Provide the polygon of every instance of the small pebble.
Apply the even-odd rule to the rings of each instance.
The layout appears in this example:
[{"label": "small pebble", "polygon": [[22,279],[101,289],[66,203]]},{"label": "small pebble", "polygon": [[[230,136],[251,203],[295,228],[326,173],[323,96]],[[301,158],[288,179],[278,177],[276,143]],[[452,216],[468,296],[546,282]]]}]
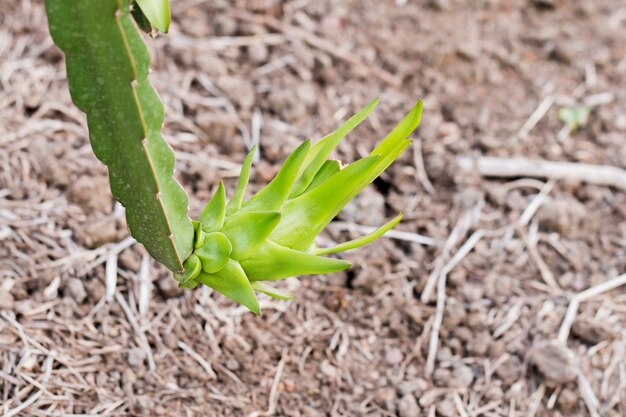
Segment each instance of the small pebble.
[{"label": "small pebble", "polygon": [[15,302],[13,295],[9,292],[5,290],[0,289],[0,310],[12,310],[14,306],[14,300]]},{"label": "small pebble", "polygon": [[70,278],[67,283],[65,287],[67,294],[75,300],[80,305],[87,297],[87,292],[84,285],[82,280],[77,278]]},{"label": "small pebble", "polygon": [[452,396],[449,393],[443,400],[438,402],[436,406],[437,415],[444,417],[454,417],[458,415],[458,411]]},{"label": "small pebble", "polygon": [[374,399],[376,403],[388,410],[394,410],[395,408],[396,396],[396,392],[394,388],[390,387],[383,387],[378,390]]},{"label": "small pebble", "polygon": [[473,302],[481,300],[484,294],[484,287],[481,285],[467,283],[462,286],[461,291],[466,301]]},{"label": "small pebble", "polygon": [[454,336],[463,342],[467,342],[471,340],[472,340],[473,336],[474,336],[471,330],[470,330],[466,327],[457,327],[453,332]]},{"label": "small pebble", "polygon": [[259,64],[265,63],[268,59],[269,55],[268,49],[265,45],[261,44],[250,45],[247,49],[247,55],[249,59],[252,63]]},{"label": "small pebble", "polygon": [[246,79],[229,75],[225,75],[218,78],[216,82],[217,87],[220,88],[231,101],[243,109],[249,109],[255,103],[255,91],[252,82]]},{"label": "small pebble", "polygon": [[162,335],[162,338],[164,345],[170,349],[176,349],[178,346],[178,338],[174,333],[170,332],[169,332]]},{"label": "small pebble", "polygon": [[465,285],[467,278],[467,272],[461,269],[458,269],[451,272],[448,278],[448,282],[453,286],[458,288],[459,287],[463,287],[461,286]]},{"label": "small pebble", "polygon": [[232,358],[226,360],[225,364],[226,368],[232,371],[237,371],[240,369],[240,365],[238,361]]},{"label": "small pebble", "polygon": [[572,334],[586,342],[594,345],[600,343],[605,340],[611,339],[617,336],[610,326],[603,322],[584,319],[574,321],[572,328]]},{"label": "small pebble", "polygon": [[104,284],[98,279],[94,278],[85,282],[86,290],[90,298],[94,301],[98,301],[104,297],[106,289]]},{"label": "small pebble", "polygon": [[561,411],[567,413],[572,411],[575,407],[579,399],[579,395],[570,389],[566,388],[561,391],[561,392],[558,398],[557,403]]},{"label": "small pebble", "polygon": [[336,367],[331,364],[326,360],[324,360],[320,365],[320,370],[326,377],[331,378],[336,378],[338,372]]},{"label": "small pebble", "polygon": [[385,355],[385,360],[387,364],[392,365],[396,365],[401,363],[404,357],[402,352],[400,349],[396,348],[392,348],[388,350],[387,351]]},{"label": "small pebble", "polygon": [[166,274],[159,277],[156,282],[156,286],[163,297],[167,299],[170,298],[181,297],[184,293],[184,289],[180,288],[177,281],[169,274]]},{"label": "small pebble", "polygon": [[131,406],[131,410],[134,414],[139,415],[148,415],[154,407],[154,401],[149,397],[145,395],[137,396],[132,399]]},{"label": "small pebble", "polygon": [[139,253],[135,250],[130,249],[122,252],[118,257],[121,266],[126,269],[136,272],[138,272],[140,268],[141,262],[141,257]]},{"label": "small pebble", "polygon": [[122,374],[122,380],[123,384],[132,384],[136,382],[137,378],[135,372],[130,368],[126,368]]},{"label": "small pebble", "polygon": [[448,387],[451,381],[452,375],[451,370],[443,368],[439,368],[434,371],[433,377],[433,381],[436,386],[441,387]]},{"label": "small pebble", "polygon": [[574,353],[566,347],[554,342],[544,342],[531,350],[530,357],[530,361],[546,379],[547,381],[559,384],[569,382],[575,380],[577,376],[575,364],[576,359]]},{"label": "small pebble", "polygon": [[474,379],[474,375],[471,367],[464,364],[459,364],[453,368],[452,373],[452,377],[450,386],[456,388],[465,388],[470,387]]},{"label": "small pebble", "polygon": [[216,35],[221,36],[232,36],[237,33],[238,25],[237,21],[233,18],[222,14],[219,14],[212,19],[214,30]]},{"label": "small pebble", "polygon": [[146,353],[141,349],[137,347],[136,348],[132,348],[128,353],[128,359],[127,357],[128,364],[134,367],[136,367],[142,364],[146,358]]},{"label": "small pebble", "polygon": [[418,417],[420,412],[420,408],[415,397],[411,394],[407,394],[402,397],[398,402],[398,411],[399,417]]},{"label": "small pebble", "polygon": [[519,358],[516,356],[512,356],[505,361],[497,368],[495,372],[498,378],[502,380],[505,385],[510,385],[519,379],[521,372],[521,364]]},{"label": "small pebble", "polygon": [[427,3],[428,7],[429,7],[437,11],[444,11],[450,9],[451,5],[449,0],[429,0]]},{"label": "small pebble", "polygon": [[415,395],[419,395],[425,391],[429,386],[428,382],[421,378],[419,378],[401,382],[398,387],[399,394],[406,395],[411,394]]},{"label": "small pebble", "polygon": [[467,345],[467,350],[471,355],[478,356],[484,356],[492,343],[492,337],[490,333],[486,331],[480,331],[471,339]]},{"label": "small pebble", "polygon": [[485,391],[484,395],[487,400],[492,401],[496,401],[501,399],[504,395],[502,388],[496,385],[492,385]]},{"label": "small pebble", "polygon": [[453,298],[449,297],[446,303],[443,324],[444,327],[449,330],[452,330],[458,326],[467,318],[467,314],[463,305],[464,304]]}]

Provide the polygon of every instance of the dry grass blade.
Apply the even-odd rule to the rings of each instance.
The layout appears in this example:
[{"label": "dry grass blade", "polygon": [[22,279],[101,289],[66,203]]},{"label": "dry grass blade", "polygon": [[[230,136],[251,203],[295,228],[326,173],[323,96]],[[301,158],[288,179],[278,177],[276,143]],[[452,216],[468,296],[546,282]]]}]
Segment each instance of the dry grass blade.
[{"label": "dry grass blade", "polygon": [[471,235],[459,249],[449,262],[444,266],[437,282],[437,304],[433,328],[431,332],[425,370],[426,375],[430,376],[434,370],[436,357],[439,343],[439,335],[440,329],[443,319],[445,309],[446,289],[446,283],[447,275],[453,270],[484,236],[484,230],[478,230]]},{"label": "dry grass blade", "polygon": [[217,377],[210,364],[199,354],[188,345],[180,340],[177,345],[186,353],[199,363],[206,373],[206,374],[209,379],[216,379]]},{"label": "dry grass blade", "polygon": [[573,296],[567,310],[558,334],[558,341],[563,344],[567,344],[567,341],[572,324],[574,323],[580,302],[582,302],[599,295],[612,290],[621,286],[626,285],[626,274],[622,274],[622,275],[612,278],[602,283],[581,292]]}]

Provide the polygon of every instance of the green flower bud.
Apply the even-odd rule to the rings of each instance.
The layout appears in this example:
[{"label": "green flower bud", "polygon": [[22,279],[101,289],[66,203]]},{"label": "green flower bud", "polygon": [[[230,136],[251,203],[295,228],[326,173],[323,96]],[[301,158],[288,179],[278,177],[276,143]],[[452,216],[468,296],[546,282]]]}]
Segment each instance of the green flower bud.
[{"label": "green flower bud", "polygon": [[261,314],[255,290],[279,299],[292,299],[292,295],[272,287],[264,282],[305,274],[321,274],[343,270],[350,266],[350,262],[323,256],[357,248],[375,240],[396,225],[402,218],[401,214],[386,224],[366,235],[332,248],[314,248],[314,239],[345,205],[387,168],[412,142],[408,137],[419,124],[423,102],[418,102],[408,114],[381,142],[370,155],[344,167],[338,161],[327,158],[341,140],[373,111],[379,100],[375,100],[332,133],[313,145],[307,140],[294,150],[271,182],[248,200],[244,202],[244,194],[249,178],[253,158],[256,148],[252,149],[245,159],[237,186],[232,198],[227,201],[223,184],[219,184],[217,191],[205,207],[195,225],[195,249],[184,265],[184,272],[175,276],[181,286],[192,287],[201,282],[245,306],[256,314]]}]

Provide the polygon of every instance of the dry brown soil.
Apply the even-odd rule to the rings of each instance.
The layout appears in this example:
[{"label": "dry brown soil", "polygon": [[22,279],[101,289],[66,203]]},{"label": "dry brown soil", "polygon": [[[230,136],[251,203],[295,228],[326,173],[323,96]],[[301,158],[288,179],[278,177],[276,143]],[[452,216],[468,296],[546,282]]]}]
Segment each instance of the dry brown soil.
[{"label": "dry brown soil", "polygon": [[[177,176],[191,195],[191,212],[195,215],[220,178],[231,188],[248,144],[260,139],[261,157],[255,168],[253,189],[271,178],[284,156],[306,137],[319,138],[375,96],[383,97],[379,111],[340,146],[336,155],[347,162],[366,153],[419,97],[426,103],[423,123],[415,134],[416,144],[336,220],[349,224],[378,225],[403,210],[402,239],[387,239],[345,255],[355,266],[344,273],[287,280],[283,285],[297,293],[292,303],[263,298],[261,319],[206,288],[181,291],[163,268],[149,261],[141,247],[128,240],[121,207],[111,199],[104,166],[95,159],[89,146],[84,117],[70,103],[62,55],[48,36],[42,0],[1,0],[0,11],[0,415],[335,416],[626,416],[626,293],[623,286],[580,301],[571,328],[562,322],[574,295],[626,273],[626,193],[620,189],[565,180],[547,184],[545,179],[488,179],[458,171],[458,156],[512,156],[626,167],[626,4],[619,0],[249,0],[175,0],[172,33],[148,42],[154,56],[153,78],[167,108],[166,136],[178,155]],[[562,107],[592,105],[587,124],[568,135],[557,114]],[[325,245],[359,235],[334,226],[318,242]],[[433,238],[434,246],[410,242],[417,234]],[[543,102],[544,110],[534,124],[527,121]],[[104,283],[118,281],[108,299]]]}]

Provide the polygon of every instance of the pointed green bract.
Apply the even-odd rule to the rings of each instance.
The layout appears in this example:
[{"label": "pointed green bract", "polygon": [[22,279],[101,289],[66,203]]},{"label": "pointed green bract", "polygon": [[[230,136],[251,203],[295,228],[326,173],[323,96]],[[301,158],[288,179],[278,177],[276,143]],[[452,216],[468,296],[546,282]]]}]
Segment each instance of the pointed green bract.
[{"label": "pointed green bract", "polygon": [[138,5],[149,22],[160,31],[165,33],[168,32],[170,24],[171,16],[169,0],[135,0]]},{"label": "pointed green bract", "polygon": [[345,136],[367,118],[380,102],[380,98],[376,98],[360,111],[343,124],[335,131],[323,138],[313,146],[304,163],[305,169],[293,188],[290,195],[292,198],[298,196],[307,188],[318,171],[331,153]]},{"label": "pointed green bract", "polygon": [[230,240],[222,233],[216,232],[206,234],[203,246],[195,250],[194,253],[200,260],[202,264],[202,271],[209,273],[215,273],[224,267],[229,261],[232,250],[232,246]]},{"label": "pointed green bract", "polygon": [[219,272],[210,274],[202,271],[195,279],[203,284],[216,290],[235,301],[243,305],[257,315],[260,315],[260,307],[254,291],[246,273],[236,261],[230,260]]},{"label": "pointed green bract", "polygon": [[392,130],[371,153],[372,155],[381,154],[381,155],[388,154],[392,149],[396,148],[397,144],[408,137],[416,128],[420,124],[423,105],[423,103],[420,99],[409,112]]},{"label": "pointed green bract", "polygon": [[184,264],[184,272],[180,273],[174,273],[174,277],[180,284],[184,284],[191,280],[199,274],[202,269],[202,264],[199,258],[195,254],[191,254],[187,259]]},{"label": "pointed green bract", "polygon": [[402,214],[400,213],[392,220],[384,225],[361,237],[330,248],[320,248],[312,250],[309,253],[320,256],[321,255],[326,255],[334,253],[343,252],[361,247],[372,242],[380,237],[390,230],[402,220]]},{"label": "pointed green bract", "polygon": [[200,284],[197,280],[193,279],[190,279],[183,283],[178,284],[180,288],[183,288],[192,289],[196,287]]},{"label": "pointed green bract", "polygon": [[342,168],[340,161],[336,160],[327,160],[318,171],[309,185],[306,190],[306,193],[322,183],[327,179],[341,170]]},{"label": "pointed green bract", "polygon": [[243,162],[241,172],[233,195],[226,207],[226,213],[230,215],[240,209],[249,180],[253,159],[257,149],[257,145],[254,145],[247,155]]},{"label": "pointed green bract", "polygon": [[173,152],[160,133],[163,122],[163,107],[148,78],[150,58],[146,47],[131,17],[129,0],[45,0],[50,31],[55,43],[65,52],[68,80],[73,101],[87,116],[91,144],[96,155],[108,168],[111,187],[114,196],[126,209],[127,222],[132,236],[145,246],[150,255],[173,271],[182,271],[184,262],[193,250],[194,229],[187,214],[188,198],[173,176],[174,162]]},{"label": "pointed green bract", "polygon": [[251,283],[254,290],[261,292],[273,298],[283,300],[290,300],[294,298],[294,296],[292,293],[278,289],[267,284],[261,281],[256,281]]},{"label": "pointed green bract", "polygon": [[194,240],[194,249],[200,248],[203,244],[207,233],[202,230],[202,226],[200,222],[193,220],[192,219],[192,224],[194,228],[195,235]]},{"label": "pointed green bract", "polygon": [[226,208],[226,198],[225,189],[223,184],[220,180],[218,187],[213,196],[203,209],[198,220],[201,222],[203,230],[208,231],[216,231],[222,228],[224,223]]},{"label": "pointed green bract", "polygon": [[131,10],[132,15],[134,20],[139,28],[144,32],[150,34],[154,32],[154,27],[142,11],[140,7],[135,7],[133,6]]},{"label": "pointed green bract", "polygon": [[246,259],[254,254],[255,250],[264,242],[277,225],[281,217],[280,212],[274,211],[264,211],[260,212],[242,212],[232,215],[226,220],[223,231],[232,244],[233,248],[231,256],[233,259],[240,260]]},{"label": "pointed green bract", "polygon": [[378,155],[364,158],[349,165],[310,191],[287,202],[282,211],[282,218],[274,232],[270,235],[270,239],[284,246],[300,250],[306,250],[313,242],[315,238],[328,223],[334,218],[350,199],[350,196],[361,183],[363,176],[367,175],[380,159]]},{"label": "pointed green bract", "polygon": [[276,210],[280,209],[287,198],[297,177],[298,173],[310,147],[311,141],[307,140],[295,149],[287,159],[273,180],[256,194],[247,202],[243,205],[243,210],[248,211],[259,211]]},{"label": "pointed green bract", "polygon": [[348,268],[351,264],[344,260],[314,256],[301,251],[284,247],[270,241],[266,241],[257,251],[254,257],[241,262],[243,268],[251,281],[268,280],[276,280],[298,275],[311,274],[322,274],[339,271]]}]

